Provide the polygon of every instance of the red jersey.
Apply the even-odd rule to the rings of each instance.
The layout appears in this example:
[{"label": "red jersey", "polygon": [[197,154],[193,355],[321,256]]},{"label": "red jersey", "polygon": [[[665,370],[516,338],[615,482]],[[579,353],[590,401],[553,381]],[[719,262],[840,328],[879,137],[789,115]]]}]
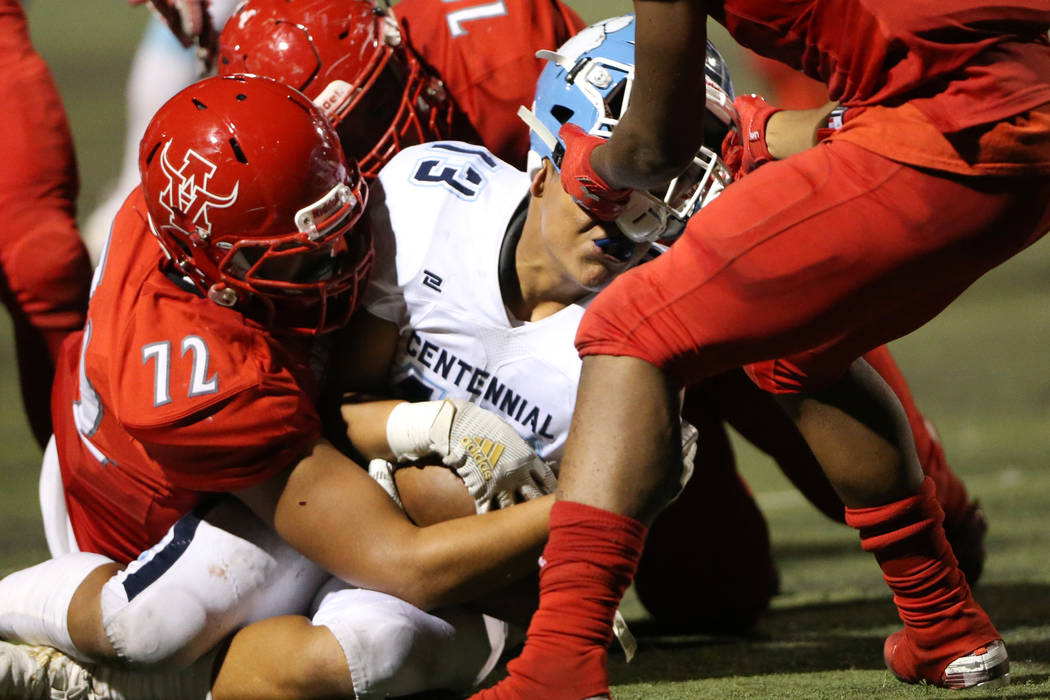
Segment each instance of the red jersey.
[{"label": "red jersey", "polygon": [[148,228],[141,189],[134,190],[117,215],[107,249],[96,270],[85,330],[64,344],[51,403],[68,511],[79,547],[127,562],[158,541],[172,524],[208,494],[249,487],[295,464],[320,434],[320,420],[314,405],[319,385],[312,352],[321,345],[300,339],[278,340],[238,312],[211,302],[172,272]]},{"label": "red jersey", "polygon": [[[406,28],[410,44],[418,54],[441,78],[459,110],[466,116],[483,145],[502,159],[524,170],[530,133],[516,114],[519,106],[531,106],[538,77],[546,62],[535,58],[536,51],[542,49],[554,50],[586,25],[576,12],[558,0],[446,0],[439,3],[432,0],[403,0],[394,6],[394,13]],[[458,139],[477,141],[473,134],[453,134]]]},{"label": "red jersey", "polygon": [[880,105],[892,107],[910,101],[942,132],[949,133],[999,121],[1050,101],[1050,4],[1045,0],[938,0],[929,4],[896,0],[813,0],[789,3],[782,0],[724,0],[724,10],[711,12],[738,42],[762,55],[781,61],[828,85],[831,98],[851,107]]}]

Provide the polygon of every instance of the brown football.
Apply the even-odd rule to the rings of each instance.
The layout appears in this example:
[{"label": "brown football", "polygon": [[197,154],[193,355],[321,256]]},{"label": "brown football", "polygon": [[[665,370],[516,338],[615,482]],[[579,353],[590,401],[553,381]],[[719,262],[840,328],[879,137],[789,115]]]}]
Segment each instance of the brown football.
[{"label": "brown football", "polygon": [[395,482],[406,513],[417,525],[424,526],[475,513],[475,503],[461,478],[451,469],[443,465],[404,466],[394,473]]}]

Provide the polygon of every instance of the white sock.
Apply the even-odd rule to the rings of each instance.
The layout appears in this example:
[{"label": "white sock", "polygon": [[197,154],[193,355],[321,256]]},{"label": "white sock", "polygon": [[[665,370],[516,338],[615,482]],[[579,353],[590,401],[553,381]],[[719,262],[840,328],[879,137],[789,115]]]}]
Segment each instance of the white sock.
[{"label": "white sock", "polygon": [[77,589],[90,573],[101,566],[113,563],[111,559],[98,554],[78,552],[59,557],[11,574],[0,581],[0,638],[37,645],[51,646],[81,661],[89,661],[88,657],[75,648],[69,634],[68,617],[70,603]]}]

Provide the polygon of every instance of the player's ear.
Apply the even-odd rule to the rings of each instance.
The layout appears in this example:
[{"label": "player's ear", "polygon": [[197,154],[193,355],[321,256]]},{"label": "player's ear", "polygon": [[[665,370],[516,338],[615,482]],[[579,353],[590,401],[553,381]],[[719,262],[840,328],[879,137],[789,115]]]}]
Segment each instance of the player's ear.
[{"label": "player's ear", "polygon": [[530,194],[534,197],[542,197],[545,190],[550,183],[558,178],[558,174],[550,160],[544,159],[541,167],[534,173],[530,188]]}]

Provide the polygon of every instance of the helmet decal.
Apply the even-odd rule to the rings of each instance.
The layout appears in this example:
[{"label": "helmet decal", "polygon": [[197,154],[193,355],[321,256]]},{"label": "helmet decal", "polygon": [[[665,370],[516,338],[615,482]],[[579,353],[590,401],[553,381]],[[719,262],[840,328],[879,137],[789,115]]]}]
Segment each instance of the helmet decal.
[{"label": "helmet decal", "polygon": [[208,207],[225,208],[235,204],[238,195],[239,182],[235,182],[229,194],[221,195],[208,191],[208,182],[215,173],[217,166],[190,148],[184,155],[181,167],[175,168],[167,157],[173,140],[169,139],[164,145],[160,155],[161,167],[169,182],[159,196],[160,205],[170,213],[169,224],[188,235],[197,235],[203,239],[210,238],[212,228],[208,216]]}]

